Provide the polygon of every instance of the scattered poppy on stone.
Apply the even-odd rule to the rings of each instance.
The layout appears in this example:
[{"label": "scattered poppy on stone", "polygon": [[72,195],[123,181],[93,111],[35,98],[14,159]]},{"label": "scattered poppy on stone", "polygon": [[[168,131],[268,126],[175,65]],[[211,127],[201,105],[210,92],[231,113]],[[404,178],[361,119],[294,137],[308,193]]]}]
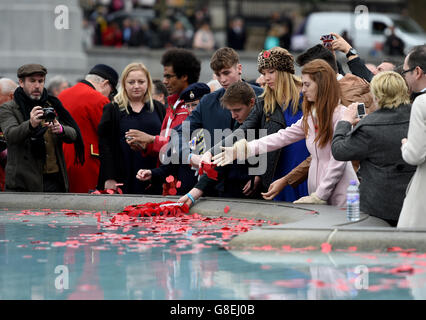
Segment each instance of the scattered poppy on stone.
[{"label": "scattered poppy on stone", "polygon": [[324,253],[329,253],[332,249],[332,248],[331,244],[327,243],[322,243],[321,246],[321,251]]}]

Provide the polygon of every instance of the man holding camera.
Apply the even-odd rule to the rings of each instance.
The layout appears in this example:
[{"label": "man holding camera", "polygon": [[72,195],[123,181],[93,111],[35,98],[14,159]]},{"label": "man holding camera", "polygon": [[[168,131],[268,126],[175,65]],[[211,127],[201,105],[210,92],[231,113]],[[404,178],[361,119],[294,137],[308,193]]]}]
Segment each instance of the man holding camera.
[{"label": "man holding camera", "polygon": [[3,130],[8,148],[8,161],[6,167],[5,191],[48,192],[68,192],[68,181],[62,148],[62,143],[73,143],[76,150],[76,162],[84,162],[84,148],[79,128],[71,116],[58,99],[48,94],[44,87],[47,71],[44,66],[37,64],[28,64],[20,67],[17,72],[19,87],[15,90],[13,99],[0,107],[0,126]]}]

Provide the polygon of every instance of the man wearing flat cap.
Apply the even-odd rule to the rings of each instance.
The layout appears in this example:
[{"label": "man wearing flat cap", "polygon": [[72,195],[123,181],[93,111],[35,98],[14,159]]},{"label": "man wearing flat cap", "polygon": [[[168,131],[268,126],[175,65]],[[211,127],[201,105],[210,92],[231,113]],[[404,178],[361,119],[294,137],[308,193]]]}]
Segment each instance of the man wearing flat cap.
[{"label": "man wearing flat cap", "polygon": [[20,67],[17,72],[19,87],[15,90],[13,100],[3,104],[0,110],[0,126],[3,130],[8,147],[8,159],[6,167],[5,191],[41,192],[68,192],[68,180],[62,148],[63,143],[74,144],[76,155],[75,161],[84,163],[84,148],[79,129],[76,123],[58,99],[48,94],[44,87],[47,71],[44,66],[37,64],[28,64]]},{"label": "man wearing flat cap", "polygon": [[102,64],[97,64],[88,73],[84,79],[72,87],[62,91],[58,97],[74,119],[80,128],[84,143],[85,162],[83,165],[75,163],[73,160],[75,155],[74,149],[69,145],[63,146],[70,186],[69,191],[75,193],[87,193],[92,190],[96,189],[98,178],[100,165],[97,129],[102,116],[104,106],[109,103],[116,91],[116,87],[118,80],[118,74],[112,67]]}]

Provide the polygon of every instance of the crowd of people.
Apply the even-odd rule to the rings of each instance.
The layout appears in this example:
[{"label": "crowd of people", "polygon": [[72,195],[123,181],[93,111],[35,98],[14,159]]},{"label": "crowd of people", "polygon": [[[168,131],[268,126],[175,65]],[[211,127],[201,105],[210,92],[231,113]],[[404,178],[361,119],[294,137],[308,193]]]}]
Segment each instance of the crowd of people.
[{"label": "crowd of people", "polygon": [[[401,66],[385,61],[376,67],[368,67],[343,37],[334,34],[331,50],[319,44],[294,57],[288,50],[278,46],[259,52],[256,67],[263,78],[248,83],[242,79],[243,68],[237,52],[228,46],[217,49],[211,57],[210,67],[221,87],[215,90],[200,81],[201,63],[191,50],[183,48],[169,48],[162,56],[163,80],[152,79],[149,68],[141,62],[130,63],[119,73],[107,64],[94,65],[82,80],[71,87],[59,77],[52,78],[48,91],[45,82],[48,70],[40,64],[26,64],[17,69],[18,84],[10,79],[0,79],[0,125],[2,133],[2,187],[6,191],[92,193],[99,190],[128,194],[144,194],[181,195],[178,201],[191,205],[202,196],[261,199],[299,203],[323,204],[344,207],[346,203],[346,191],[351,181],[359,182],[361,210],[398,227],[425,227],[426,221],[423,212],[425,204],[420,194],[425,183],[426,141],[425,133],[426,81],[426,44],[412,48]],[[350,73],[344,73],[335,56],[336,50],[345,53]],[[365,104],[366,116],[358,116],[359,104]],[[296,64],[301,67],[301,75],[296,74]]]},{"label": "crowd of people", "polygon": [[[132,10],[145,7],[138,1],[112,1],[108,4],[101,2],[90,1],[82,5],[83,11],[83,44],[86,49],[94,46],[127,47],[167,48],[174,47],[214,51],[217,47],[216,39],[211,28],[211,19],[206,7],[201,7],[189,15],[183,13],[181,9],[168,10],[166,16],[160,19],[153,10],[153,16],[144,17],[132,14]],[[228,46],[238,50],[243,50],[246,42],[246,32],[243,18],[236,17],[231,20],[227,29]],[[124,13],[120,18],[115,15],[118,11]]]}]

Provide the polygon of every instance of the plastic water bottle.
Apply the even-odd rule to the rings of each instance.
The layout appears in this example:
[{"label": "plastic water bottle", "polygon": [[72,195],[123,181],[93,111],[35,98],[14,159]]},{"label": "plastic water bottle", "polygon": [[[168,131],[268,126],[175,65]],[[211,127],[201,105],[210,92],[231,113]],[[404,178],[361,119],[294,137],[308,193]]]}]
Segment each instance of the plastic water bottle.
[{"label": "plastic water bottle", "polygon": [[350,221],[358,221],[360,218],[360,210],[359,191],[357,183],[355,180],[351,180],[349,186],[347,190],[347,219]]}]

